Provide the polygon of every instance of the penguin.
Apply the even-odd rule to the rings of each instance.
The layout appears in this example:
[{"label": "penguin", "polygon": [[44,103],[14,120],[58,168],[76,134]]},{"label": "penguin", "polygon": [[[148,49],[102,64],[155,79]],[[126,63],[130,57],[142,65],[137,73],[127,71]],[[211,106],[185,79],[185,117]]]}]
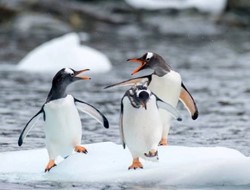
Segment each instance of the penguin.
[{"label": "penguin", "polygon": [[91,105],[75,98],[71,95],[67,94],[66,91],[67,87],[72,83],[79,80],[89,80],[90,78],[86,76],[81,76],[81,72],[82,73],[90,69],[87,69],[76,71],[70,68],[63,68],[55,75],[52,81],[52,86],[47,97],[46,101],[41,108],[28,122],[21,133],[18,141],[18,145],[21,146],[24,140],[28,133],[42,116],[45,123],[45,134],[46,146],[49,157],[49,161],[44,171],[47,172],[56,165],[55,160],[59,155],[65,158],[71,154],[73,150],[80,153],[87,153],[87,149],[85,147],[81,146],[82,130],[81,122],[78,111],[84,112],[90,115],[100,123],[106,128],[109,128],[109,123],[106,117],[97,109]]},{"label": "penguin", "polygon": [[[133,71],[131,75],[133,75],[144,69],[152,69],[153,73],[149,75],[134,78],[105,87],[108,88],[116,86],[120,86],[133,85],[139,82],[144,81],[148,83],[148,88],[153,92],[161,99],[174,107],[176,107],[179,100],[183,103],[185,107],[189,112],[193,120],[197,119],[199,114],[198,109],[196,103],[194,99],[184,84],[179,73],[173,70],[165,61],[160,55],[150,52],[146,52],[142,57],[129,59],[126,61],[140,63],[141,65]],[[162,109],[160,109],[160,113],[163,126],[162,136],[159,145],[167,145],[167,139],[170,127],[171,121],[171,117],[169,113]]]},{"label": "penguin", "polygon": [[122,142],[123,147],[125,150],[126,144],[132,156],[133,160],[132,164],[127,168],[130,169],[144,168],[139,159],[141,158],[153,161],[158,161],[158,144],[161,138],[162,128],[162,124],[158,108],[160,107],[170,113],[172,117],[176,118],[177,120],[181,121],[180,115],[174,107],[158,98],[155,94],[150,91],[145,84],[137,84],[125,92],[125,93],[121,100],[120,123],[120,131]]}]

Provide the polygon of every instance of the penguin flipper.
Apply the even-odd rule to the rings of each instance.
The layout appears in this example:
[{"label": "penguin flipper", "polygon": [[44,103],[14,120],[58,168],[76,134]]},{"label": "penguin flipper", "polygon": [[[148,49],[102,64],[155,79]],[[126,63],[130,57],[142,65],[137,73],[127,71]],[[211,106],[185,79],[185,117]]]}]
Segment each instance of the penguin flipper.
[{"label": "penguin flipper", "polygon": [[93,106],[87,103],[82,101],[75,98],[74,97],[75,104],[78,110],[82,112],[86,113],[95,119],[106,128],[109,128],[109,123],[106,117],[97,109]]},{"label": "penguin flipper", "polygon": [[43,107],[42,107],[39,112],[34,115],[28,122],[21,133],[19,137],[18,144],[20,147],[23,143],[23,141],[25,137],[26,137],[29,132],[34,126],[41,117],[42,115],[42,113],[44,113]]},{"label": "penguin flipper", "polygon": [[158,104],[159,108],[167,110],[173,117],[179,121],[183,121],[182,120],[180,113],[176,110],[178,109],[175,108],[171,105],[170,104],[163,101],[159,98],[156,96],[157,102],[157,106]]},{"label": "penguin flipper", "polygon": [[179,98],[180,100],[184,105],[189,112],[193,120],[195,120],[198,118],[199,112],[198,114],[198,109],[195,102],[193,98],[187,89],[182,82],[182,86],[180,96]]},{"label": "penguin flipper", "polygon": [[127,80],[121,82],[106,86],[104,89],[105,89],[117,86],[132,86],[136,84],[137,83],[147,82],[148,84],[148,86],[151,81],[152,76],[150,75],[145,75],[147,76],[143,76]]},{"label": "penguin flipper", "polygon": [[122,143],[124,150],[126,147],[125,138],[124,137],[123,122],[123,100],[124,96],[121,101],[121,105],[120,116],[120,132]]}]

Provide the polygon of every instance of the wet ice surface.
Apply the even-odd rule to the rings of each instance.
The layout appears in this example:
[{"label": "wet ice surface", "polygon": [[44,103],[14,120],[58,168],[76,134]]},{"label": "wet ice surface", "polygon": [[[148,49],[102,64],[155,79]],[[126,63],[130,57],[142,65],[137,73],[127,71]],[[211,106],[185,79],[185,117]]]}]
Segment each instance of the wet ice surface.
[{"label": "wet ice surface", "polygon": [[[250,157],[250,103],[249,99],[250,91],[249,81],[250,57],[250,34],[245,31],[224,31],[217,34],[205,36],[201,35],[184,35],[184,36],[149,34],[149,29],[125,26],[116,29],[112,33],[108,32],[96,33],[92,35],[88,44],[102,51],[110,58],[114,65],[112,71],[102,74],[91,74],[92,81],[77,82],[67,90],[76,97],[94,105],[106,115],[110,122],[110,129],[106,130],[88,116],[81,114],[83,121],[83,144],[109,141],[120,143],[118,124],[120,105],[120,99],[127,88],[116,88],[108,90],[103,89],[106,85],[130,78],[130,73],[139,65],[132,63],[126,63],[126,59],[139,56],[147,51],[154,51],[163,56],[175,70],[181,73],[184,82],[196,101],[200,112],[200,116],[197,121],[192,121],[183,107],[179,105],[183,118],[183,122],[174,122],[169,135],[169,144],[187,146],[222,146],[236,149]],[[0,95],[0,148],[1,152],[16,150],[32,149],[44,147],[44,135],[42,122],[32,130],[20,149],[17,145],[17,140],[21,131],[28,120],[38,111],[45,100],[51,84],[51,80],[53,76],[44,74],[35,74],[16,71],[14,67],[6,67],[0,66],[0,84],[1,88]],[[128,188],[139,189],[145,187],[152,189],[157,188],[166,190],[166,186],[158,188],[156,184],[112,184],[103,186],[102,184],[61,183],[39,182],[39,183],[31,182],[27,184],[8,184],[1,183],[1,187],[13,189],[30,189],[67,188],[81,189],[86,188],[91,189],[124,189]],[[232,187],[216,187],[216,189],[235,189]],[[133,37],[125,31],[135,31]],[[202,187],[202,189],[215,189],[212,187]],[[177,189],[174,187],[168,186],[167,189]],[[250,187],[237,187],[242,190]],[[140,74],[151,73],[149,70]]]}]

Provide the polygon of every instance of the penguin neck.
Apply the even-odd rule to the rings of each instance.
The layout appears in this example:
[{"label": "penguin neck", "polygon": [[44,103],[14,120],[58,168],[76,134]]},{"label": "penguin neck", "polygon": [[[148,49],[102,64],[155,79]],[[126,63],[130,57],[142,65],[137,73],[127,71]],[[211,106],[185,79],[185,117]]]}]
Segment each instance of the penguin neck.
[{"label": "penguin neck", "polygon": [[169,66],[165,64],[162,64],[158,66],[154,69],[154,74],[160,77],[164,76],[165,75],[171,71],[170,67]]},{"label": "penguin neck", "polygon": [[154,69],[154,74],[160,77],[164,76],[165,75],[171,71],[171,68],[169,64],[167,64],[167,63],[162,57],[158,55],[157,57],[158,58],[152,61],[154,62],[150,65],[153,66],[150,68]]},{"label": "penguin neck", "polygon": [[65,98],[67,96],[66,91],[66,87],[62,86],[54,85],[53,84],[48,95],[46,102],[47,102],[58,99],[63,98]]}]

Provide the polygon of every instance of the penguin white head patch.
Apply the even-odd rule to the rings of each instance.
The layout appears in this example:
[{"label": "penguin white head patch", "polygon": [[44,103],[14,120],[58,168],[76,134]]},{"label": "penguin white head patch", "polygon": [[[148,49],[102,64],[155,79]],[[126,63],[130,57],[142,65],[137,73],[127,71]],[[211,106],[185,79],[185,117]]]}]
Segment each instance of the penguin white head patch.
[{"label": "penguin white head patch", "polygon": [[73,74],[74,73],[73,70],[69,68],[65,68],[64,70],[66,73]]},{"label": "penguin white head patch", "polygon": [[153,57],[153,53],[151,52],[147,52],[146,60],[147,59],[148,60],[152,58]]}]

